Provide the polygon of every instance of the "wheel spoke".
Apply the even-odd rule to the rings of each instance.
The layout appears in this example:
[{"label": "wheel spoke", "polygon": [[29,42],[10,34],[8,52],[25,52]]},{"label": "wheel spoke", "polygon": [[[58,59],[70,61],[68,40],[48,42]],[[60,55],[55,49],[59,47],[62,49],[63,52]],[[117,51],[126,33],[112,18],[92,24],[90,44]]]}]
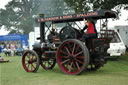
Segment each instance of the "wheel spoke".
[{"label": "wheel spoke", "polygon": [[34,69],[35,69],[34,65],[32,64],[31,64]]},{"label": "wheel spoke", "polygon": [[27,57],[30,61],[31,60],[29,55],[27,55]]},{"label": "wheel spoke", "polygon": [[34,60],[34,57],[36,56],[32,56],[32,60]]},{"label": "wheel spoke", "polygon": [[72,67],[73,63],[72,61],[68,71],[71,72]]},{"label": "wheel spoke", "polygon": [[76,48],[75,52],[76,54],[79,48],[80,48],[79,45],[76,44]]},{"label": "wheel spoke", "polygon": [[76,72],[77,70],[77,69],[73,61],[73,67],[75,70]]},{"label": "wheel spoke", "polygon": [[27,68],[29,69],[30,65],[29,63]]},{"label": "wheel spoke", "polygon": [[31,61],[32,63],[37,62],[37,61],[36,57],[35,59],[32,59]]},{"label": "wheel spoke", "polygon": [[24,60],[28,62],[29,61],[31,60]]},{"label": "wheel spoke", "polygon": [[25,63],[26,67],[29,63]]},{"label": "wheel spoke", "polygon": [[60,52],[67,55],[69,54],[61,50]]},{"label": "wheel spoke", "polygon": [[51,66],[52,65],[51,62],[48,61],[48,64]]},{"label": "wheel spoke", "polygon": [[37,62],[32,62],[35,64],[37,64]]},{"label": "wheel spoke", "polygon": [[74,59],[81,64],[83,64],[83,62],[77,59]]},{"label": "wheel spoke", "polygon": [[44,61],[43,64],[46,65],[46,61]]},{"label": "wheel spoke", "polygon": [[69,59],[64,60],[62,63],[61,61],[61,65],[62,65],[67,62],[71,60]]},{"label": "wheel spoke", "polygon": [[84,56],[77,56],[76,58],[80,59],[84,59]]},{"label": "wheel spoke", "polygon": [[49,63],[47,62],[48,69],[50,67]]},{"label": "wheel spoke", "polygon": [[47,64],[50,65],[52,64],[48,61]]},{"label": "wheel spoke", "polygon": [[69,56],[59,56],[62,58],[69,58]]},{"label": "wheel spoke", "polygon": [[83,53],[83,51],[81,51],[76,54],[74,55],[77,56]]},{"label": "wheel spoke", "polygon": [[73,56],[74,53],[76,44],[74,43],[72,54]]},{"label": "wheel spoke", "polygon": [[71,46],[69,41],[68,43],[67,43],[70,50],[71,51],[72,51],[71,47],[69,46]]},{"label": "wheel spoke", "polygon": [[68,61],[66,65],[66,67],[67,69],[70,63],[70,61]]},{"label": "wheel spoke", "polygon": [[31,72],[33,70],[32,65],[31,63]]},{"label": "wheel spoke", "polygon": [[68,53],[69,56],[71,54],[68,48],[66,46],[65,48]]},{"label": "wheel spoke", "polygon": [[93,65],[91,65],[91,68],[93,68]]},{"label": "wheel spoke", "polygon": [[77,62],[75,62],[78,70],[80,70],[80,68]]}]

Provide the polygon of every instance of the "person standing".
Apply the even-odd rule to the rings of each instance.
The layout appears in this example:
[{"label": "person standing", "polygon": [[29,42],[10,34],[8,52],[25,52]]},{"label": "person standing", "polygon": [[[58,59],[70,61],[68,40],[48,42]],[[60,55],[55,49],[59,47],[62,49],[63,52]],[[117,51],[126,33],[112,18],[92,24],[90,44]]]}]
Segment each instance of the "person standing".
[{"label": "person standing", "polygon": [[13,41],[10,46],[11,52],[11,56],[14,56],[15,52],[15,45]]},{"label": "person standing", "polygon": [[[2,47],[0,45],[0,55],[2,52]],[[4,60],[3,59],[1,55],[0,57],[0,61]]]}]

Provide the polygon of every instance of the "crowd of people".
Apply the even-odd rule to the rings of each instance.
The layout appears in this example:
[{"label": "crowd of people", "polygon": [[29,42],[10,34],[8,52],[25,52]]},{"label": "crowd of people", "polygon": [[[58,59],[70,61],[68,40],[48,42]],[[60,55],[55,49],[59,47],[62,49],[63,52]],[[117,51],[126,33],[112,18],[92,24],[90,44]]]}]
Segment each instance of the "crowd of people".
[{"label": "crowd of people", "polygon": [[21,55],[23,54],[23,50],[24,50],[19,43],[18,43],[14,41],[10,42],[5,41],[1,42],[0,41],[1,48],[2,46],[2,51],[4,52],[6,56],[10,56]]}]

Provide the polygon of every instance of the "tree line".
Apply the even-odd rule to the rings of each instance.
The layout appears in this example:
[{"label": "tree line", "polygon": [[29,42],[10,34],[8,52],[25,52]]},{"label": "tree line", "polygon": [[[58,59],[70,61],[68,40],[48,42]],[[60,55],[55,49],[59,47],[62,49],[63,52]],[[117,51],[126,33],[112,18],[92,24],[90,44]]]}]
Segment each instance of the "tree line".
[{"label": "tree line", "polygon": [[36,23],[35,22],[35,17],[36,17],[41,13],[45,14],[46,18],[48,16],[57,16],[65,14],[80,13],[86,12],[89,11],[94,11],[102,9],[110,10],[113,9],[117,11],[119,13],[122,8],[126,10],[128,10],[128,0],[12,0],[10,1],[9,1],[7,5],[6,5],[4,9],[0,9],[0,28],[4,27],[6,30],[10,31],[10,34],[17,33],[24,34],[28,34],[29,32],[34,30],[34,27],[38,24]]}]

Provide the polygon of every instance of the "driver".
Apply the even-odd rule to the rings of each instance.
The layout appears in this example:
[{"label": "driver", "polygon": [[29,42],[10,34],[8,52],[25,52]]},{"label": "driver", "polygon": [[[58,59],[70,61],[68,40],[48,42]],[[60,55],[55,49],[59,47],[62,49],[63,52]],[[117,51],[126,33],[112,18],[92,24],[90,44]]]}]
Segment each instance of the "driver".
[{"label": "driver", "polygon": [[83,41],[86,41],[91,38],[96,38],[97,37],[97,33],[94,23],[86,19],[84,19],[84,23],[85,25],[83,29],[82,30],[83,32],[86,28],[87,30],[88,31],[84,33],[82,39],[83,37]]}]

